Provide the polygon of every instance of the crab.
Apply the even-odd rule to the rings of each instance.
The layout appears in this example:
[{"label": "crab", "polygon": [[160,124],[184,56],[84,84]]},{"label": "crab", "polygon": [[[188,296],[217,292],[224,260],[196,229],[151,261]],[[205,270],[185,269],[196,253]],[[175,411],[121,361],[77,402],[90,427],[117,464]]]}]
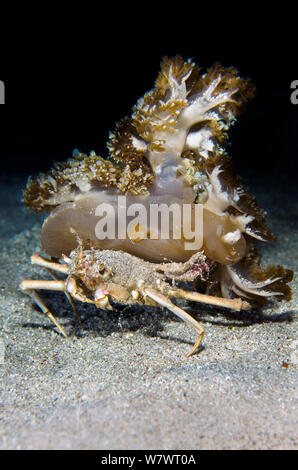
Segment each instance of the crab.
[{"label": "crab", "polygon": [[[82,243],[67,256],[65,255],[59,260],[47,259],[38,254],[34,254],[31,258],[32,264],[46,268],[54,280],[23,280],[19,287],[24,291],[29,294],[40,308],[54,323],[64,337],[68,336],[64,328],[59,323],[36,291],[41,290],[60,291],[65,293],[72,306],[77,317],[80,318],[73,299],[86,303],[90,303],[101,309],[112,310],[110,300],[117,303],[130,305],[135,304],[152,305],[166,308],[184,321],[195,330],[197,337],[193,348],[185,355],[189,357],[198,351],[204,336],[204,329],[201,324],[184,310],[173,303],[171,299],[183,299],[230,309],[234,311],[247,310],[252,307],[247,301],[240,298],[227,299],[200,293],[194,290],[183,289],[178,285],[185,284],[190,285],[198,280],[203,280],[212,268],[213,262],[201,252],[196,253],[186,262],[152,263],[122,251],[90,249],[84,249]],[[61,280],[56,273],[61,273],[66,276],[66,280]]]},{"label": "crab", "polygon": [[[74,300],[93,304],[100,309],[111,309],[113,304],[148,304],[167,308],[195,330],[197,338],[189,356],[198,350],[203,340],[204,328],[189,314],[173,302],[178,298],[236,310],[249,310],[252,305],[264,305],[269,298],[279,301],[292,299],[290,285],[294,272],[279,265],[262,268],[256,241],[270,242],[275,239],[266,223],[265,213],[232,169],[232,162],[225,148],[228,136],[227,132],[256,90],[250,80],[241,78],[236,69],[215,64],[204,73],[191,59],[176,56],[162,59],[161,66],[154,88],[137,101],[130,117],[125,117],[117,123],[107,142],[107,154],[104,158],[91,151],[89,155],[75,149],[71,158],[54,164],[48,172],[29,179],[23,197],[24,204],[31,210],[48,213],[41,230],[40,246],[49,260],[37,254],[32,256],[32,263],[47,268],[54,280],[23,280],[21,287],[55,323],[65,337],[66,332],[54,317],[36,291],[44,289],[64,292],[78,315]],[[64,281],[59,277],[59,273],[67,276]],[[152,218],[154,208],[158,210]]]}]

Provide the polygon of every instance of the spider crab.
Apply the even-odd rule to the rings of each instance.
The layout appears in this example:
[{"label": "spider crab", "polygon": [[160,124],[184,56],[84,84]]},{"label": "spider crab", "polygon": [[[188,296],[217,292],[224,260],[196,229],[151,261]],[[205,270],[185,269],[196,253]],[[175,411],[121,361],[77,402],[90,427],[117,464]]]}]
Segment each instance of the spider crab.
[{"label": "spider crab", "polygon": [[[36,290],[48,290],[64,292],[69,300],[77,316],[79,316],[73,299],[93,304],[98,308],[112,310],[109,298],[118,303],[131,304],[155,305],[167,308],[194,329],[197,334],[196,342],[187,357],[193,354],[198,349],[202,342],[204,334],[204,327],[185,311],[173,303],[170,299],[175,298],[185,299],[226,308],[236,311],[251,308],[250,304],[241,298],[225,299],[179,288],[176,283],[191,283],[205,278],[212,266],[212,261],[207,260],[205,255],[200,252],[194,255],[185,263],[152,263],[141,259],[125,252],[109,250],[85,250],[81,246],[71,252],[69,256],[63,255],[63,265],[59,262],[48,260],[38,254],[33,255],[31,259],[32,264],[45,267],[55,280],[23,280],[20,286],[22,290],[30,294],[39,307],[55,324],[63,335],[68,336],[64,329],[58,322],[37,293]],[[64,280],[60,280],[55,273],[62,273],[68,277]]]},{"label": "spider crab", "polygon": [[[72,158],[54,165],[48,173],[29,180],[24,195],[24,202],[31,210],[49,212],[42,229],[41,245],[50,260],[34,254],[31,262],[48,269],[54,280],[24,280],[20,285],[56,324],[62,334],[66,334],[35,290],[45,289],[65,292],[76,311],[73,299],[94,304],[100,308],[111,309],[109,299],[126,304],[153,304],[167,308],[195,329],[198,336],[190,355],[200,346],[204,332],[203,327],[186,312],[172,302],[172,298],[181,298],[236,310],[246,310],[256,303],[263,304],[269,296],[281,300],[291,298],[291,290],[288,284],[293,278],[293,272],[280,266],[270,266],[264,270],[260,265],[261,258],[254,245],[254,240],[269,241],[275,239],[266,225],[265,214],[239,178],[233,175],[231,160],[224,149],[228,130],[254,91],[250,80],[240,78],[236,69],[216,64],[203,74],[192,60],[185,61],[178,56],[171,59],[164,58],[154,88],[137,101],[131,117],[122,119],[109,137],[107,159],[90,152],[90,156],[75,150]],[[132,206],[141,206],[147,211],[157,204],[190,208],[183,220],[183,236],[173,237],[174,227],[168,239],[161,236],[162,221],[152,225],[137,221],[123,236],[102,238],[97,235],[98,207],[109,206],[118,227],[123,223],[120,196]],[[191,250],[185,247],[186,235],[192,232],[192,215],[199,207],[201,211],[202,244]],[[156,236],[147,238],[153,228]],[[182,229],[179,220],[174,229]],[[57,273],[67,275],[62,281]]]}]

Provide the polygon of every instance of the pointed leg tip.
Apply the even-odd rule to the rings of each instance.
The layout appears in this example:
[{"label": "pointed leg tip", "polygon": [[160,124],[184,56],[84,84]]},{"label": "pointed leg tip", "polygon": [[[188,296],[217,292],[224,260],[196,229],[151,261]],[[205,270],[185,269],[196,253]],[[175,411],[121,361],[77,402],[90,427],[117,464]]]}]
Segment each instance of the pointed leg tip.
[{"label": "pointed leg tip", "polygon": [[65,338],[69,338],[69,336],[64,329],[64,328],[61,327],[61,324],[60,327],[60,331]]},{"label": "pointed leg tip", "polygon": [[186,358],[188,358],[195,354],[199,349],[202,343],[204,335],[204,330],[199,336],[192,349],[186,354]]},{"label": "pointed leg tip", "polygon": [[198,351],[199,345],[198,346],[194,346],[186,355],[186,358],[188,358],[192,356]]}]

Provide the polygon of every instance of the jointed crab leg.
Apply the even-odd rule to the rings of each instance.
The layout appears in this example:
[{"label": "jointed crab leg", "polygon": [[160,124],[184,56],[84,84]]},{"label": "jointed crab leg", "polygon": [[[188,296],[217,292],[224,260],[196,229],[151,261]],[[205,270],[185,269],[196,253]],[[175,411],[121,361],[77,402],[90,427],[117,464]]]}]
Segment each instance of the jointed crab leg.
[{"label": "jointed crab leg", "polygon": [[84,296],[77,292],[77,288],[75,279],[70,277],[66,282],[58,279],[53,273],[50,274],[56,279],[52,281],[48,280],[23,280],[20,285],[20,288],[30,294],[31,296],[44,313],[48,315],[56,325],[64,336],[67,337],[67,335],[64,330],[54,317],[52,313],[48,309],[39,296],[35,291],[37,289],[44,290],[48,290],[61,291],[65,293],[70,301],[78,318],[79,316],[75,306],[71,298],[70,294],[78,300],[94,304],[94,301]]},{"label": "jointed crab leg", "polygon": [[[37,293],[31,288],[29,288],[30,283],[41,282],[43,281],[40,281],[27,281],[25,280],[21,283],[20,287],[28,293],[44,313],[52,320],[64,337],[67,337],[67,334],[64,329],[55,318]],[[52,281],[44,281],[45,282],[50,283],[54,281]],[[60,289],[53,289],[56,290],[62,290]]]},{"label": "jointed crab leg", "polygon": [[235,311],[243,310],[247,310],[251,308],[251,306],[248,302],[243,300],[240,298],[230,299],[213,296],[206,295],[191,291],[187,291],[182,289],[176,289],[170,290],[169,294],[177,298],[181,298],[198,302],[217,306],[222,307],[229,308]]},{"label": "jointed crab leg", "polygon": [[53,321],[63,335],[63,336],[68,337],[65,331],[49,310],[38,294],[35,291],[35,289],[46,290],[63,291],[67,296],[70,302],[73,307],[76,314],[79,317],[76,307],[73,302],[68,292],[67,293],[65,282],[60,280],[52,273],[50,274],[55,277],[55,281],[45,280],[23,280],[21,284],[20,283],[20,288],[30,294],[30,295],[43,312],[47,314],[49,318]]},{"label": "jointed crab leg", "polygon": [[44,290],[65,291],[65,282],[61,280],[52,280],[54,281],[48,280],[23,280],[20,285],[21,290],[33,290],[37,289]]},{"label": "jointed crab leg", "polygon": [[[64,290],[64,292],[73,309],[76,316],[79,322],[81,322],[80,316],[77,309],[75,304],[71,296],[67,290]],[[59,281],[59,279],[54,272],[51,271],[51,269],[47,268],[47,270],[49,273],[54,279]]]},{"label": "jointed crab leg", "polygon": [[56,271],[66,274],[68,274],[68,267],[65,265],[58,263],[50,261],[42,257],[38,254],[34,254],[31,258],[31,263],[34,265],[38,265]]},{"label": "jointed crab leg", "polygon": [[196,320],[183,310],[172,303],[167,297],[151,288],[144,288],[143,293],[151,298],[160,305],[167,308],[195,329],[198,334],[198,337],[191,351],[187,354],[187,358],[194,353],[202,342],[204,334],[204,329]]}]

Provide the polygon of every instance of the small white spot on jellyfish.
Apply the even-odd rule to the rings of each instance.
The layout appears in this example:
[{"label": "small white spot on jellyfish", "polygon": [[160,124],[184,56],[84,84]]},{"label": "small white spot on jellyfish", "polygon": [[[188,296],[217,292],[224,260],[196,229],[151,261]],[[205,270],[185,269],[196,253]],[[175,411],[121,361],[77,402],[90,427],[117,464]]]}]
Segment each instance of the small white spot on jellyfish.
[{"label": "small white spot on jellyfish", "polygon": [[200,151],[205,151],[207,150],[212,151],[214,148],[214,144],[212,140],[210,138],[212,134],[211,130],[209,129],[204,129],[204,128],[200,130],[195,132],[190,132],[187,137],[186,142],[187,147],[191,148],[192,149],[197,149]]},{"label": "small white spot on jellyfish", "polygon": [[200,155],[204,157],[206,159],[208,159],[209,154],[208,151],[204,150],[202,150],[201,152],[200,150]]},{"label": "small white spot on jellyfish", "polygon": [[220,236],[222,232],[223,228],[224,227],[220,224],[218,224],[216,228],[216,232],[217,236]]},{"label": "small white spot on jellyfish", "polygon": [[236,231],[226,233],[226,234],[222,236],[222,239],[225,243],[232,244],[236,243],[241,237],[241,233],[239,229],[234,230]]},{"label": "small white spot on jellyfish", "polygon": [[247,229],[247,225],[254,220],[254,217],[250,215],[246,214],[241,215],[235,216],[231,215],[231,221],[236,224],[237,224],[241,231],[246,231]]},{"label": "small white spot on jellyfish", "polygon": [[48,179],[49,181],[52,185],[55,191],[57,191],[57,184],[55,180],[50,176],[48,176]]},{"label": "small white spot on jellyfish", "polygon": [[91,188],[91,187],[90,183],[86,180],[81,180],[77,182],[77,186],[79,187],[80,191],[85,192],[89,191]]},{"label": "small white spot on jellyfish", "polygon": [[138,150],[143,150],[143,151],[147,150],[147,145],[144,141],[133,136],[131,136],[131,139],[134,147]]}]

